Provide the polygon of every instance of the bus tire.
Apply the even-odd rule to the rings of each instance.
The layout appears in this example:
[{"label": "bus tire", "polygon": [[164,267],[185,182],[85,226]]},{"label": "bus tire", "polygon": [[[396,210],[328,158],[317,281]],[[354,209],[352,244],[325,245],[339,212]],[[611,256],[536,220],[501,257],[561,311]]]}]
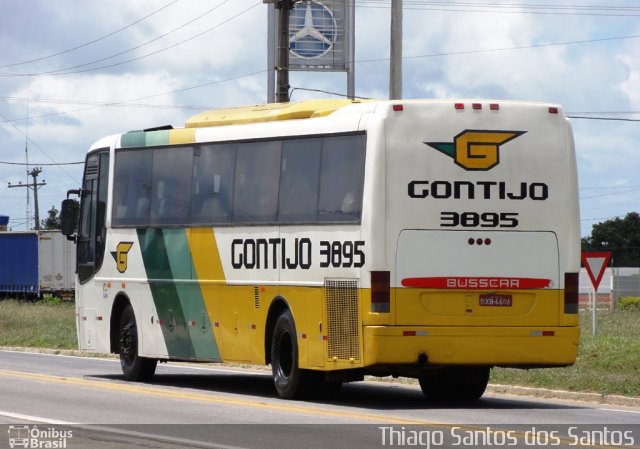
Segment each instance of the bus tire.
[{"label": "bus tire", "polygon": [[480,399],[484,393],[489,380],[490,367],[449,367],[419,378],[419,383],[424,395],[428,400],[441,401],[447,400],[460,401],[471,401]]},{"label": "bus tire", "polygon": [[125,380],[132,381],[148,381],[153,378],[157,364],[157,360],[138,356],[138,339],[137,326],[134,312],[131,305],[127,305],[123,310],[120,321],[119,342],[119,353],[121,366]]},{"label": "bus tire", "polygon": [[287,309],[280,314],[275,323],[271,343],[271,361],[274,384],[279,397],[285,399],[290,399],[299,398],[309,394],[313,381],[315,372],[299,369],[297,336],[294,321],[290,311]]}]

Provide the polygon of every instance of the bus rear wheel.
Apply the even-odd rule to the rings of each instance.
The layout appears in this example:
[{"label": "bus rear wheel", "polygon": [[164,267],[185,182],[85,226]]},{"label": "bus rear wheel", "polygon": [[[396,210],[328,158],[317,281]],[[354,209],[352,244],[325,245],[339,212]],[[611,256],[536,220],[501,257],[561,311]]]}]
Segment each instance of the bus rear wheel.
[{"label": "bus rear wheel", "polygon": [[273,334],[271,344],[271,357],[272,371],[274,383],[278,396],[285,399],[301,398],[310,394],[316,376],[314,372],[300,369],[298,361],[298,350],[297,337],[294,320],[289,310],[285,310],[279,316],[274,326]]},{"label": "bus rear wheel", "polygon": [[484,393],[489,380],[490,367],[447,367],[425,375],[419,378],[419,383],[425,397],[429,400],[443,401],[443,400],[466,401],[478,400]]},{"label": "bus rear wheel", "polygon": [[150,381],[154,375],[158,360],[141,357],[138,354],[138,339],[137,326],[134,312],[131,305],[127,305],[123,311],[120,322],[120,338],[119,353],[122,371],[126,380],[131,381]]}]

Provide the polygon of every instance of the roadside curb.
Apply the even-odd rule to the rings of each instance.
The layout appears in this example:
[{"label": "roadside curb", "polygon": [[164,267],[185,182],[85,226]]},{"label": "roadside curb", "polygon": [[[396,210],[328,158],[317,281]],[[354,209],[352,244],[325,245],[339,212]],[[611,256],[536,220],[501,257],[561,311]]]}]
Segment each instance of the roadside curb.
[{"label": "roadside curb", "polygon": [[6,351],[30,353],[54,355],[73,356],[77,357],[96,358],[117,358],[118,356],[114,354],[105,354],[89,353],[78,350],[59,349],[43,348],[20,347],[4,346],[0,346],[0,350]]},{"label": "roadside curb", "polygon": [[561,390],[553,390],[541,388],[518,386],[491,384],[487,386],[487,392],[497,394],[505,394],[521,396],[556,399],[585,402],[619,406],[640,407],[640,398],[608,394],[585,392],[576,392]]},{"label": "roadside curb", "polygon": [[[640,398],[598,393],[584,392],[577,392],[530,387],[495,384],[488,384],[486,391],[488,393],[532,397],[536,398],[555,399],[584,402],[606,405],[633,407],[640,408]],[[45,348],[13,347],[2,346],[0,350],[8,351],[34,353],[56,355],[71,356],[93,358],[106,358],[115,359],[119,356],[112,354],[101,354],[89,353],[78,350],[55,349]],[[394,383],[387,380],[386,383]]]}]

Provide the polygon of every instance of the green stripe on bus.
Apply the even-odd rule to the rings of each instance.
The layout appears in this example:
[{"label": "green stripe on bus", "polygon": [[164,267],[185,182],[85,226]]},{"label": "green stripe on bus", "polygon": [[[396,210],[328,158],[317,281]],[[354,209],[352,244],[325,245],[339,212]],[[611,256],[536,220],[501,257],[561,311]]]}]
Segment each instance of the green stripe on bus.
[{"label": "green stripe on bus", "polygon": [[189,229],[163,229],[164,239],[169,262],[174,279],[187,280],[187,282],[178,282],[175,286],[182,307],[187,318],[188,331],[194,352],[190,356],[197,359],[206,359],[214,361],[220,361],[220,355],[211,324],[197,278],[190,251],[186,233]]},{"label": "green stripe on bus", "polygon": [[161,146],[169,144],[169,130],[162,130],[160,131],[147,132],[146,143],[147,146]]},{"label": "green stripe on bus", "polygon": [[162,130],[160,131],[152,131],[148,132],[138,131],[134,131],[121,135],[121,148],[135,148],[151,146],[161,146],[169,144],[169,130]]},{"label": "green stripe on bus", "polygon": [[160,322],[169,357],[188,358],[194,351],[189,334],[184,311],[178,295],[166,248],[162,229],[138,229],[137,231],[147,277]]}]

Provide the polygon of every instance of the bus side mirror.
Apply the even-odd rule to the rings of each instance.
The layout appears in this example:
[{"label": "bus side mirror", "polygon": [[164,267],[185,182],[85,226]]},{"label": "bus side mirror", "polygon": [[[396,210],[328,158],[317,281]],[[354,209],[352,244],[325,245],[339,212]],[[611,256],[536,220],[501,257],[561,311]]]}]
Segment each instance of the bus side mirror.
[{"label": "bus side mirror", "polygon": [[76,225],[77,221],[78,209],[78,202],[73,199],[66,199],[62,202],[60,218],[61,222],[61,231],[63,235],[67,236],[67,239],[75,241]]}]

